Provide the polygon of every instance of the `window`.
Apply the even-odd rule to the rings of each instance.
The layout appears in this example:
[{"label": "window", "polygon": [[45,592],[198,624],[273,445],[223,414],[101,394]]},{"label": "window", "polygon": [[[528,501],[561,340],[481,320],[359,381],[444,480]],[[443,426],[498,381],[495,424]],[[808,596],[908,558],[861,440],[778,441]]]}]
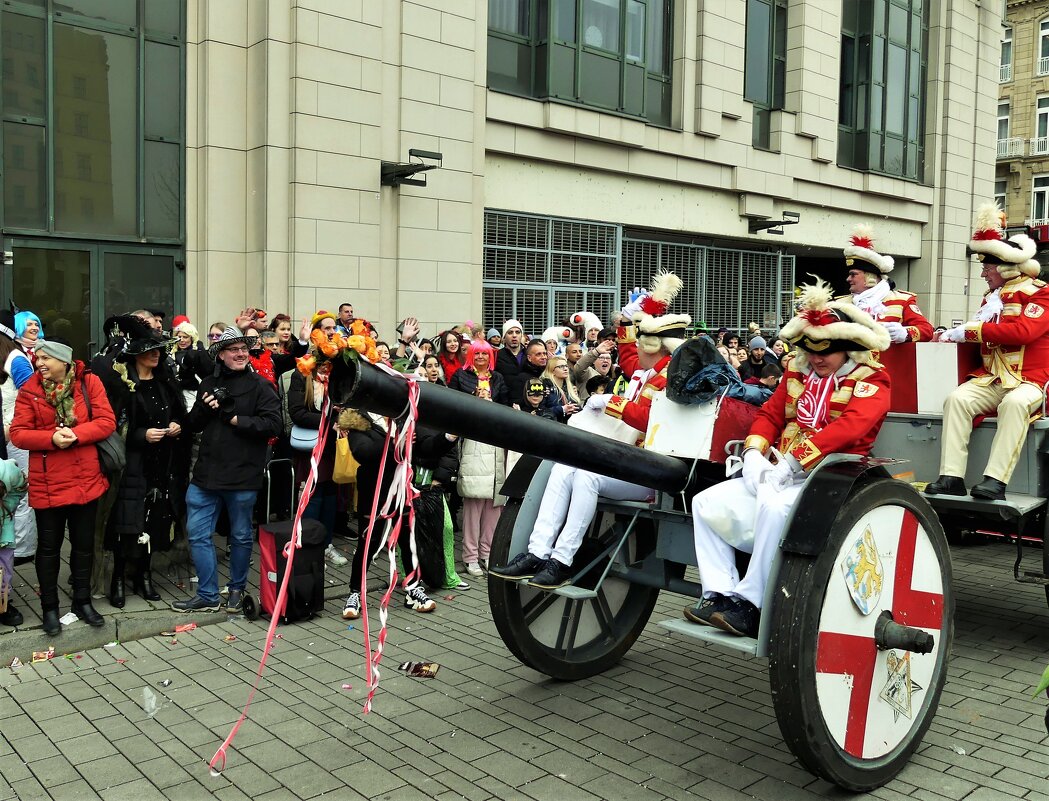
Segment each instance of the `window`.
[{"label": "window", "polygon": [[999,141],[1005,140],[1009,138],[1010,120],[1010,104],[1007,102],[1000,102],[998,105],[997,124],[997,137]]},{"label": "window", "polygon": [[1000,70],[999,81],[1002,83],[1012,81],[1012,28],[1008,27],[1003,27],[1001,43],[1000,60]]},{"label": "window", "polygon": [[842,166],[922,181],[924,166],[924,119],[929,3],[918,0],[872,0],[868,3],[845,3],[842,19],[841,80],[839,91],[839,128],[838,161]]},{"label": "window", "polygon": [[49,2],[5,2],[0,9],[0,51],[4,160],[10,165],[18,157],[26,166],[15,174],[2,174],[4,204],[0,226],[38,234],[65,234],[141,241],[178,240],[183,230],[184,119],[185,0],[53,0]]},{"label": "window", "polygon": [[1036,101],[1035,139],[1031,141],[1031,155],[1043,155],[1049,152],[1049,96],[1039,96]]},{"label": "window", "polygon": [[994,200],[1000,210],[1005,213],[1006,209],[1007,179],[996,179],[994,186]]},{"label": "window", "polygon": [[1031,222],[1032,225],[1042,225],[1049,224],[1049,176],[1034,176],[1032,185]]},{"label": "window", "polygon": [[744,97],[753,104],[753,145],[766,150],[770,147],[771,122],[771,111],[783,108],[786,67],[786,49],[787,7],[786,0],[748,0],[746,24]]},{"label": "window", "polygon": [[489,0],[488,57],[488,81],[490,89],[537,98],[585,105],[642,118],[659,125],[671,124],[671,26],[672,0]]},{"label": "window", "polygon": [[1040,22],[1039,31],[1038,60],[1036,70],[1037,75],[1045,75],[1049,74],[1049,18]]}]

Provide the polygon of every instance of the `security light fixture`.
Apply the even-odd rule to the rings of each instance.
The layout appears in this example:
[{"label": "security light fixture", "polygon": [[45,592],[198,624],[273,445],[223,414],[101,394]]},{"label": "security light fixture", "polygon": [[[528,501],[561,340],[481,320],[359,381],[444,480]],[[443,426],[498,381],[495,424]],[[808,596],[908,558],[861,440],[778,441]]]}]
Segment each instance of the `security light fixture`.
[{"label": "security light fixture", "polygon": [[779,220],[763,219],[749,219],[748,226],[749,233],[755,234],[765,230],[768,234],[783,235],[782,226],[796,224],[800,221],[800,213],[796,212],[784,211],[782,214],[783,219]]},{"label": "security light fixture", "polygon": [[427,185],[426,177],[414,178],[413,176],[441,167],[443,158],[442,153],[412,148],[408,150],[410,163],[381,162],[381,185],[395,187],[402,185],[423,186]]}]

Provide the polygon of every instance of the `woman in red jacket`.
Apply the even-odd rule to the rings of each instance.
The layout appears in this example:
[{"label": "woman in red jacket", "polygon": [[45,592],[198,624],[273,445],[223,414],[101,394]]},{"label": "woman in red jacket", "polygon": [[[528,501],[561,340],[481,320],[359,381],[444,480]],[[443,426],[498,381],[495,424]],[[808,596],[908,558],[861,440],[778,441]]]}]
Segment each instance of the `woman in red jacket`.
[{"label": "woman in red jacket", "polygon": [[107,491],[108,482],[102,471],[95,445],[115,431],[115,419],[100,379],[86,371],[84,364],[73,359],[71,346],[59,340],[40,340],[35,347],[37,372],[24,384],[18,398],[10,431],[11,442],[30,453],[29,462],[30,505],[35,511],[39,537],[36,561],[45,634],[60,634],[57,585],[60,552],[67,524],[70,532],[74,614],[92,626],[103,626],[104,620],[91,605],[90,584],[93,556],[94,524],[98,499]]}]

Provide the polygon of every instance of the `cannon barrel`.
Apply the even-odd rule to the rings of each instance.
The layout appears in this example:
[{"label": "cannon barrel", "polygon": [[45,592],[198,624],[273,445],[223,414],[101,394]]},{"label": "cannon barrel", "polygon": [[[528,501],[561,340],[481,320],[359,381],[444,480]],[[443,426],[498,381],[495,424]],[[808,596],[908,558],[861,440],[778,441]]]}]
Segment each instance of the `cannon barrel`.
[{"label": "cannon barrel", "polygon": [[[662,491],[679,492],[688,486],[690,469],[686,462],[602,437],[424,381],[420,381],[419,420],[427,426],[499,447],[535,456]],[[332,401],[338,405],[359,409],[395,418],[404,414],[408,407],[408,379],[396,376],[363,361],[335,359],[330,383]]]}]

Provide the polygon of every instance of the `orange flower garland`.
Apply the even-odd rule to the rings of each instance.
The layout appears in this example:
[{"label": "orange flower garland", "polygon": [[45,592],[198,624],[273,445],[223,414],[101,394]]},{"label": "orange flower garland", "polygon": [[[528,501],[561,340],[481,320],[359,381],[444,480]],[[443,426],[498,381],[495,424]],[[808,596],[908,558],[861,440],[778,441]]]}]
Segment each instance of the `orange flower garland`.
[{"label": "orange flower garland", "polygon": [[296,368],[304,375],[310,375],[341,354],[344,360],[363,358],[374,364],[379,361],[375,340],[368,336],[367,328],[361,320],[354,320],[351,326],[352,333],[348,338],[339,332],[334,332],[329,340],[327,333],[317,328],[310,334],[311,353],[296,360]]}]

